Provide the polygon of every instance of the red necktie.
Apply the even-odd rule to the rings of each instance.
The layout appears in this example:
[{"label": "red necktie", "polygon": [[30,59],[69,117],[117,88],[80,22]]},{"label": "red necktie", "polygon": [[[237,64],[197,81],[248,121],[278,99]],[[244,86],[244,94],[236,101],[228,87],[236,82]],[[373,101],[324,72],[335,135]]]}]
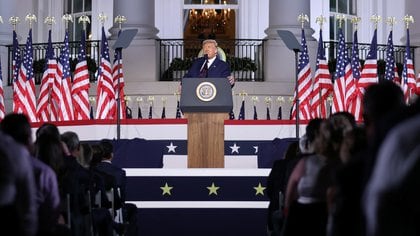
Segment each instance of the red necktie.
[{"label": "red necktie", "polygon": [[199,77],[201,78],[205,78],[207,77],[208,67],[208,60],[206,60],[204,64],[204,65],[200,71]]}]

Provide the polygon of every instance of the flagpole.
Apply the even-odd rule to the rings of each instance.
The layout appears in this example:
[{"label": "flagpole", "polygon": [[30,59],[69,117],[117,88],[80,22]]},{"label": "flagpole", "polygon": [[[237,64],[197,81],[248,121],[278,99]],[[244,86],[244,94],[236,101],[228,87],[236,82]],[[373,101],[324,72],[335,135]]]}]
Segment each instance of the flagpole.
[{"label": "flagpole", "polygon": [[[120,87],[121,65],[122,52],[122,48],[116,48],[115,51],[115,53],[117,53],[117,92],[118,95],[116,96],[117,108],[117,140],[121,139],[120,138],[120,134],[121,130],[120,129],[121,121],[120,112],[121,114]],[[114,22],[118,23],[119,27],[119,31],[123,30],[122,29],[122,22],[123,24],[126,20],[127,19],[123,16],[118,15],[115,19]]]}]

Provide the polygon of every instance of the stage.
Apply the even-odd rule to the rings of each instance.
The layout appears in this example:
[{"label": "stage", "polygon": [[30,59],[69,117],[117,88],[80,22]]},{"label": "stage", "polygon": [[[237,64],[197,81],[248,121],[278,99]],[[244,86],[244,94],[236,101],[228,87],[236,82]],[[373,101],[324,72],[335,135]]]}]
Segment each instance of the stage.
[{"label": "stage", "polygon": [[[114,145],[114,158],[113,163],[125,169],[127,174],[127,201],[138,206],[138,223],[140,235],[266,235],[266,210],[268,206],[268,200],[265,192],[266,178],[275,159],[280,159],[289,142],[295,140],[296,125],[295,121],[273,120],[225,120],[225,168],[187,168],[187,119],[151,119],[149,120],[122,120],[120,128],[121,138],[117,140],[117,127],[113,121],[57,122],[60,132],[73,131],[78,134],[82,142],[95,142],[101,139],[111,139]],[[299,133],[303,134],[306,123],[300,125]],[[33,131],[41,124],[33,124]]]}]

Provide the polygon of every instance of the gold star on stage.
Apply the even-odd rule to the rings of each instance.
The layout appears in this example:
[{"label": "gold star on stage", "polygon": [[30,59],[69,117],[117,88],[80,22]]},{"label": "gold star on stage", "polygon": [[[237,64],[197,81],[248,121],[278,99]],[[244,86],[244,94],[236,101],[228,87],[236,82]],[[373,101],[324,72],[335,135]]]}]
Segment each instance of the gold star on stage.
[{"label": "gold star on stage", "polygon": [[264,195],[264,191],[266,188],[267,187],[263,187],[260,182],[257,187],[254,187],[254,188],[256,192],[255,196],[256,195],[260,194],[263,195]]},{"label": "gold star on stage", "polygon": [[220,187],[215,186],[214,182],[211,183],[213,184],[209,187],[206,188],[209,190],[209,195],[213,194],[217,195],[217,191]]},{"label": "gold star on stage", "polygon": [[162,195],[167,195],[165,194],[170,195],[171,195],[171,190],[174,188],[170,186],[169,187],[166,181],[165,184],[163,187],[159,187],[162,189]]}]

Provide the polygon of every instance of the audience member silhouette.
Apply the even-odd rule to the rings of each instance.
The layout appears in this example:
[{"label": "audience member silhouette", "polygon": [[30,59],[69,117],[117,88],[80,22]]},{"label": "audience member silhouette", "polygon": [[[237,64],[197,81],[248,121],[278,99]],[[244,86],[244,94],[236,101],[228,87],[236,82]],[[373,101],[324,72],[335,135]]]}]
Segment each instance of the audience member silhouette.
[{"label": "audience member silhouette", "polygon": [[274,161],[273,166],[267,179],[267,195],[270,200],[268,208],[267,217],[267,228],[269,232],[273,232],[274,236],[280,229],[279,223],[282,220],[277,217],[278,212],[284,209],[279,207],[284,205],[284,195],[287,183],[288,177],[290,177],[286,175],[286,171],[289,165],[289,162],[297,163],[294,160],[298,158],[299,154],[299,146],[298,141],[294,141],[289,144],[284,155],[281,159]]},{"label": "audience member silhouette", "polygon": [[9,136],[0,131],[0,214],[0,227],[2,232],[11,235],[35,236],[37,232],[38,219],[37,214],[36,191],[36,187],[33,170],[31,163],[31,157],[26,148],[16,142]]},{"label": "audience member silhouette", "polygon": [[[36,195],[38,215],[38,235],[54,235],[63,234],[66,230],[58,225],[58,217],[60,213],[60,199],[58,189],[57,177],[53,169],[46,164],[34,157],[31,158],[34,174],[34,178],[36,182],[37,191]],[[1,130],[13,137],[17,142],[25,146],[29,152],[33,153],[34,149],[32,139],[32,132],[30,124],[26,116],[22,114],[16,114],[12,113],[5,116],[0,125]]]},{"label": "audience member silhouette", "polygon": [[372,169],[376,161],[377,151],[383,140],[392,126],[393,126],[403,118],[395,115],[406,110],[403,94],[401,88],[391,81],[382,80],[380,83],[369,86],[364,95],[363,104],[364,130],[354,130],[360,134],[362,140],[366,140],[366,144],[358,143],[357,149],[353,150],[352,157],[347,157],[341,156],[341,158],[348,159],[337,172],[335,182],[336,192],[334,198],[334,211],[330,212],[331,219],[328,231],[328,235],[350,236],[361,235],[365,235],[365,220],[362,209],[362,196],[366,183],[370,177]]},{"label": "audience member silhouette", "polygon": [[329,152],[330,142],[329,136],[321,132],[324,126],[331,123],[321,119],[312,119],[308,125],[309,132],[306,133],[308,149],[312,149],[315,152],[302,157],[294,169],[288,181],[286,194],[285,205],[286,220],[282,232],[284,236],[293,235],[325,235],[327,218],[326,194],[327,190],[330,185],[330,179],[329,172],[331,159],[333,158]]},{"label": "audience member silhouette", "polygon": [[420,208],[418,202],[420,195],[419,189],[420,185],[420,118],[418,106],[420,101],[418,99],[410,109],[402,122],[392,128],[382,144],[378,152],[378,157],[371,176],[364,193],[364,210],[366,218],[366,236],[415,235],[420,235],[420,226],[417,219],[420,217]]}]

